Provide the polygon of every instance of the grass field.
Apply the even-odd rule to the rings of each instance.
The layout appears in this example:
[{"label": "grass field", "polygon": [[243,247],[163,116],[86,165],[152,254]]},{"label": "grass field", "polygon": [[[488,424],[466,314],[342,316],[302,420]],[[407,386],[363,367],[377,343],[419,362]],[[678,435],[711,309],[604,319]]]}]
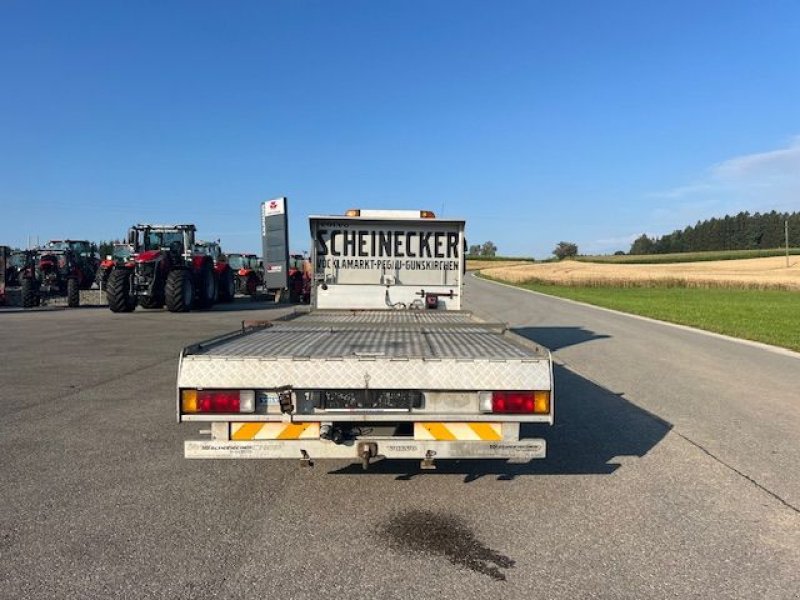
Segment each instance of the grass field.
[{"label": "grass field", "polygon": [[791,256],[788,268],[784,257],[752,258],[748,259],[659,264],[617,264],[586,262],[570,260],[556,262],[515,265],[488,264],[480,267],[483,273],[491,277],[512,283],[531,282],[569,286],[594,287],[673,287],[771,289],[800,291],[800,256]]},{"label": "grass field", "polygon": [[800,351],[800,293],[780,290],[712,289],[667,287],[644,288],[640,287],[588,287],[553,285],[527,282],[515,284],[521,287],[545,293],[661,320],[687,325],[732,336],[766,343]]},{"label": "grass field", "polygon": [[[785,256],[785,249],[757,250],[741,250],[694,252],[647,255],[604,255],[575,257],[576,261],[619,264],[652,264],[731,260],[780,256]],[[800,248],[789,248],[790,255],[800,255]]]}]

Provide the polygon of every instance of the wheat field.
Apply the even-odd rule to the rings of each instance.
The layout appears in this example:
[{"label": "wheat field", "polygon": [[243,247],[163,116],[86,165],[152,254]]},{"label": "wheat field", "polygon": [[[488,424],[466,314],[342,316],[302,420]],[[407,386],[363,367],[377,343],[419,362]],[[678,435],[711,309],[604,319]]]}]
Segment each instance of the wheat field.
[{"label": "wheat field", "polygon": [[785,257],[777,257],[667,264],[610,264],[581,262],[570,260],[548,263],[540,263],[514,266],[508,265],[493,265],[481,268],[482,273],[491,278],[514,283],[529,281],[574,286],[661,287],[665,286],[684,287],[728,287],[732,288],[800,290],[800,256],[790,256],[788,269]]}]

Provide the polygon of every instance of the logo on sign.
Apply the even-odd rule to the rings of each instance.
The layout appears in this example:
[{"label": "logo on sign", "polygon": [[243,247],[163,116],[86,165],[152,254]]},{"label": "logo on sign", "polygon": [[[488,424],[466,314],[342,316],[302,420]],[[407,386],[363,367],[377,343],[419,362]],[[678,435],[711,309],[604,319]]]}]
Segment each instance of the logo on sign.
[{"label": "logo on sign", "polygon": [[284,214],[285,210],[285,198],[277,198],[267,201],[263,202],[262,207],[262,211],[264,217],[268,216]]}]

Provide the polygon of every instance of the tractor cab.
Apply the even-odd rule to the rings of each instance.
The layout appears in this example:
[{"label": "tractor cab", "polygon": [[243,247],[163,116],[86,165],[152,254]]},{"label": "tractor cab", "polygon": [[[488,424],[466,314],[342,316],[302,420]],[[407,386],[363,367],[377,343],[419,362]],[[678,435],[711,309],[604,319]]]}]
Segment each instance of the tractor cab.
[{"label": "tractor cab", "polygon": [[181,264],[189,255],[194,246],[194,238],[196,229],[194,225],[176,225],[172,226],[158,225],[145,225],[139,224],[131,228],[128,233],[128,243],[134,250],[136,262],[147,262],[155,260],[164,253],[168,254],[173,264]]},{"label": "tractor cab", "polygon": [[222,251],[219,242],[197,241],[195,244],[195,252],[201,254],[206,255],[211,257],[215,263],[224,262],[228,262],[225,255]]},{"label": "tractor cab", "polygon": [[44,249],[47,250],[52,250],[56,252],[66,252],[68,251],[74,253],[76,257],[92,258],[94,254],[92,243],[85,240],[50,240]]}]

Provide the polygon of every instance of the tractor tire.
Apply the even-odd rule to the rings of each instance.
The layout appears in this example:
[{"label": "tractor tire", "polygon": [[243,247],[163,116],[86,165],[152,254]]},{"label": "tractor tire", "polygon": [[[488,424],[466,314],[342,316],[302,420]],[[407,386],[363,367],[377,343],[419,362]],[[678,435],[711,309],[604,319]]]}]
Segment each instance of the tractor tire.
[{"label": "tractor tire", "polygon": [[32,308],[38,304],[38,297],[35,280],[29,277],[24,277],[21,282],[21,286],[22,304],[24,308]]},{"label": "tractor tire", "polygon": [[219,301],[222,303],[229,303],[234,301],[236,290],[236,283],[233,272],[230,268],[226,268],[221,274],[219,280]]},{"label": "tractor tire", "polygon": [[164,307],[164,300],[157,296],[139,296],[139,304],[142,308],[147,309],[156,309]]},{"label": "tractor tire", "polygon": [[127,269],[113,269],[109,275],[106,290],[106,296],[110,310],[115,313],[132,312],[136,306],[136,297],[130,294],[130,280],[133,273]]},{"label": "tractor tire", "polygon": [[170,272],[167,278],[165,290],[165,296],[167,309],[171,312],[188,312],[193,308],[195,291],[193,279],[190,271],[183,269],[178,269]]},{"label": "tractor tire", "polygon": [[217,297],[217,287],[213,269],[210,265],[206,264],[201,268],[197,278],[197,302],[198,308],[206,309],[212,307]]},{"label": "tractor tire", "polygon": [[77,278],[72,277],[67,280],[67,303],[68,307],[73,308],[79,307],[80,303],[80,289]]},{"label": "tractor tire", "polygon": [[247,277],[245,283],[245,293],[250,296],[255,297],[257,293],[258,283],[256,276],[251,273]]}]

